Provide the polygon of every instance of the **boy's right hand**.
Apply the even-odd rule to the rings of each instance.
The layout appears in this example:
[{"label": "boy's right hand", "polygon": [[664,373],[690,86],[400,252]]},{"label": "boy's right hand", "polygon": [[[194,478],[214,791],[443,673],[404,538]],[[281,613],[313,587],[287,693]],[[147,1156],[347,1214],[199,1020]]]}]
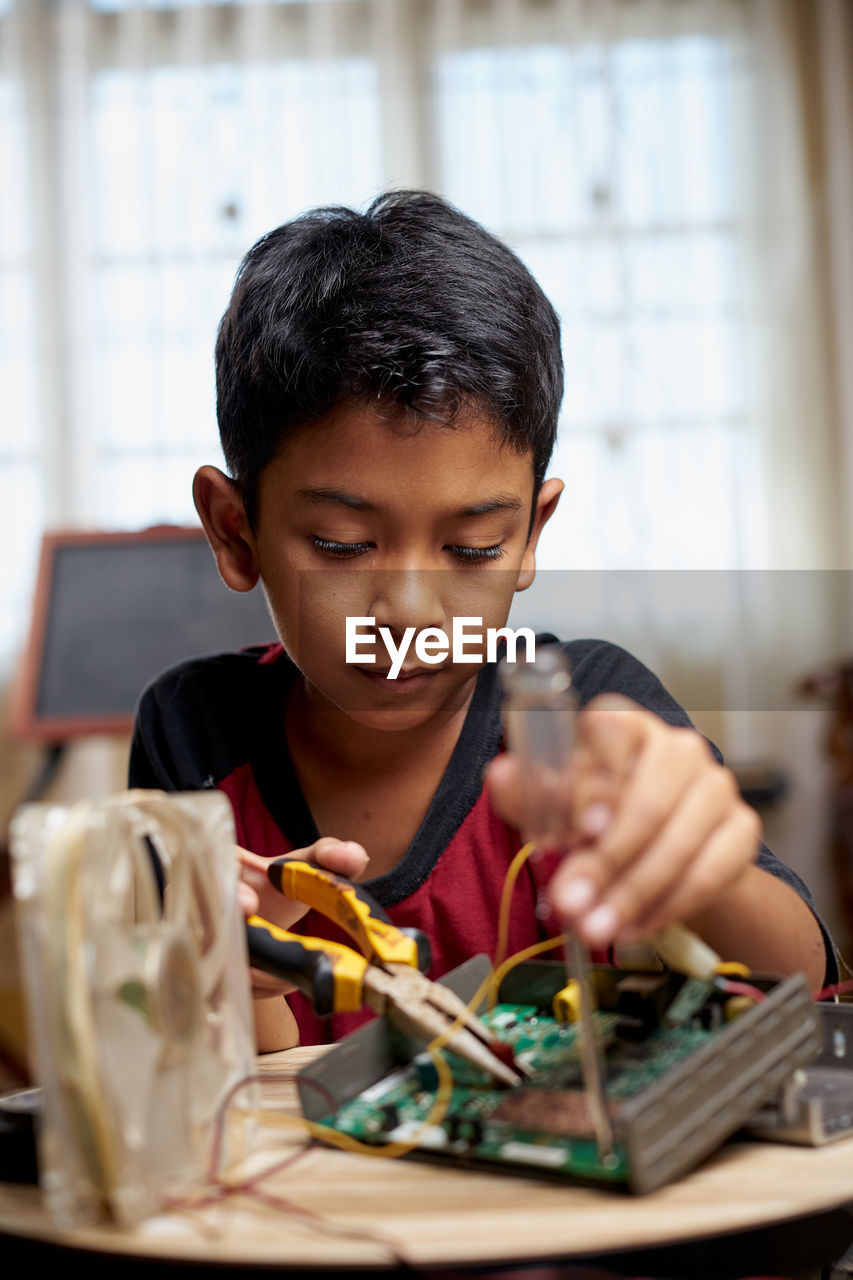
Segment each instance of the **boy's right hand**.
[{"label": "boy's right hand", "polygon": [[[246,916],[255,914],[287,930],[309,910],[305,904],[288,899],[276,890],[268,879],[267,868],[271,860],[236,845],[237,856],[241,867],[241,876],[238,886],[238,895],[241,908]],[[367,853],[360,844],[331,837],[322,837],[309,847],[291,852],[290,857],[311,862],[347,879],[358,879],[363,875],[369,859]],[[250,972],[252,990],[257,993],[284,993],[294,988],[281,980],[253,968]]]}]

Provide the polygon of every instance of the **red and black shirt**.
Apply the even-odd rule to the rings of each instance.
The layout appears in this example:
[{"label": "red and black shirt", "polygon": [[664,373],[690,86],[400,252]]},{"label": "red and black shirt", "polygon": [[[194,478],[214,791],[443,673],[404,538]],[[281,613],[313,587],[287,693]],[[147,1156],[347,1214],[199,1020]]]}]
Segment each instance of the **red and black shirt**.
[{"label": "red and black shirt", "polygon": [[[296,669],[279,644],[186,661],[157,678],[142,695],[137,714],[130,759],[130,786],[178,791],[220,788],[231,800],[238,843],[268,859],[312,844],[320,835],[298,782],[284,732],[284,705]],[[391,871],[364,884],[399,926],[417,926],[429,936],[434,951],[430,976],[435,979],[476,953],[495,954],[501,891],[509,864],[521,843],[518,833],[495,814],[483,789],[483,770],[503,746],[497,664],[482,667],[460,737],[427,813],[402,860]],[[596,639],[563,643],[580,705],[604,691],[624,694],[675,725],[690,726],[689,717],[644,665],[617,646]],[[514,890],[507,955],[559,931],[542,913],[543,889],[555,866],[553,858],[527,862]],[[362,1012],[318,1020],[306,999],[297,993],[287,997],[299,1025],[302,1044],[339,1039],[372,1015]],[[790,885],[815,910],[804,882],[762,846],[758,864]],[[324,917],[311,910],[293,929],[304,934],[351,941]],[[831,941],[822,923],[827,955],[827,983],[837,981],[837,966]],[[539,636],[536,643],[556,642],[552,636]]]}]

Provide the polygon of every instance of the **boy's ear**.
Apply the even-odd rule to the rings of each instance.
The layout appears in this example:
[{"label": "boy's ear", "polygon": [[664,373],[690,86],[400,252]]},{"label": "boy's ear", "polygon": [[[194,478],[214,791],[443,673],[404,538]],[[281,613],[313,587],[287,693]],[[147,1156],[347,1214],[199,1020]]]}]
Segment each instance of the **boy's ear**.
[{"label": "boy's ear", "polygon": [[196,472],[193,483],[193,498],[206,535],[215,556],[220,575],[227,586],[236,591],[247,592],[256,585],[259,575],[255,560],[254,544],[239,487],[219,469],[211,465],[204,465]]},{"label": "boy's ear", "polygon": [[545,525],[555,510],[564,486],[562,481],[556,478],[551,478],[542,484],[537,497],[531,530],[523,556],[516,584],[515,591],[526,590],[534,580],[536,567],[535,555],[539,537]]}]

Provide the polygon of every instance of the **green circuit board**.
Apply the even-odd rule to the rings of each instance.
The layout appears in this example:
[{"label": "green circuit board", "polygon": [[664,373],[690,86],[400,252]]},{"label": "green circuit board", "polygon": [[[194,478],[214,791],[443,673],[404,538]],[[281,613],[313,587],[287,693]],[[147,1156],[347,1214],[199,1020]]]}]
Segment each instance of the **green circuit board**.
[{"label": "green circuit board", "polygon": [[[700,983],[702,988],[686,1006],[688,1015],[681,1025],[668,1025],[658,1014],[651,1025],[614,1010],[597,1012],[594,1016],[614,1137],[613,1151],[600,1159],[583,1084],[578,1024],[563,1022],[535,1005],[499,1004],[482,1019],[512,1051],[516,1060],[529,1073],[526,1082],[513,1090],[495,1086],[491,1079],[450,1052],[443,1054],[454,1079],[449,1104],[438,1124],[428,1122],[436,1100],[438,1073],[428,1054],[421,1054],[337,1109],[323,1122],[366,1143],[413,1142],[421,1152],[465,1160],[501,1164],[585,1180],[624,1182],[629,1175],[627,1151],[619,1139],[619,1112],[623,1101],[640,1093],[712,1039],[723,1020],[718,1008],[710,1017],[706,1008],[712,988]],[[678,992],[675,987],[667,992],[670,1006]]]},{"label": "green circuit board", "polygon": [[[576,995],[561,963],[536,961],[520,965],[503,980],[496,1006],[480,1016],[509,1048],[524,1078],[516,1087],[501,1086],[450,1052],[443,1054],[453,1081],[445,1111],[438,1109],[439,1071],[423,1046],[395,1028],[392,1020],[379,1017],[298,1073],[300,1100],[306,1118],[372,1146],[394,1145],[394,1153],[470,1168],[591,1184],[642,1194],[652,1191],[690,1170],[748,1122],[796,1068],[811,1060],[820,1045],[819,1030],[808,988],[801,975],[782,980],[766,975],[749,975],[754,997],[732,991],[724,976],[703,981],[669,972],[599,966],[590,968],[595,1030],[613,1142],[600,1150],[584,1084]],[[488,973],[487,957],[476,957],[447,977],[461,998],[472,999]]]}]

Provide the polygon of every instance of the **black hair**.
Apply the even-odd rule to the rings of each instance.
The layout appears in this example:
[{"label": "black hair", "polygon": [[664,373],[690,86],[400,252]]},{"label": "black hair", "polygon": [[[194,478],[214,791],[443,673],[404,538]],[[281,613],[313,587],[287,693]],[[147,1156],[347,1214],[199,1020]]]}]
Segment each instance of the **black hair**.
[{"label": "black hair", "polygon": [[475,405],[493,417],[499,437],[519,452],[533,454],[534,492],[538,492],[553,446],[564,382],[557,314],[526,267],[506,245],[442,198],[424,191],[397,191],[378,196],[363,214],[341,206],[315,208],[267,234],[254,245],[241,264],[216,342],[217,416],[226,465],[240,487],[250,523],[256,525],[259,475],[293,432],[320,418],[345,397],[364,397],[451,425],[460,410]]}]

